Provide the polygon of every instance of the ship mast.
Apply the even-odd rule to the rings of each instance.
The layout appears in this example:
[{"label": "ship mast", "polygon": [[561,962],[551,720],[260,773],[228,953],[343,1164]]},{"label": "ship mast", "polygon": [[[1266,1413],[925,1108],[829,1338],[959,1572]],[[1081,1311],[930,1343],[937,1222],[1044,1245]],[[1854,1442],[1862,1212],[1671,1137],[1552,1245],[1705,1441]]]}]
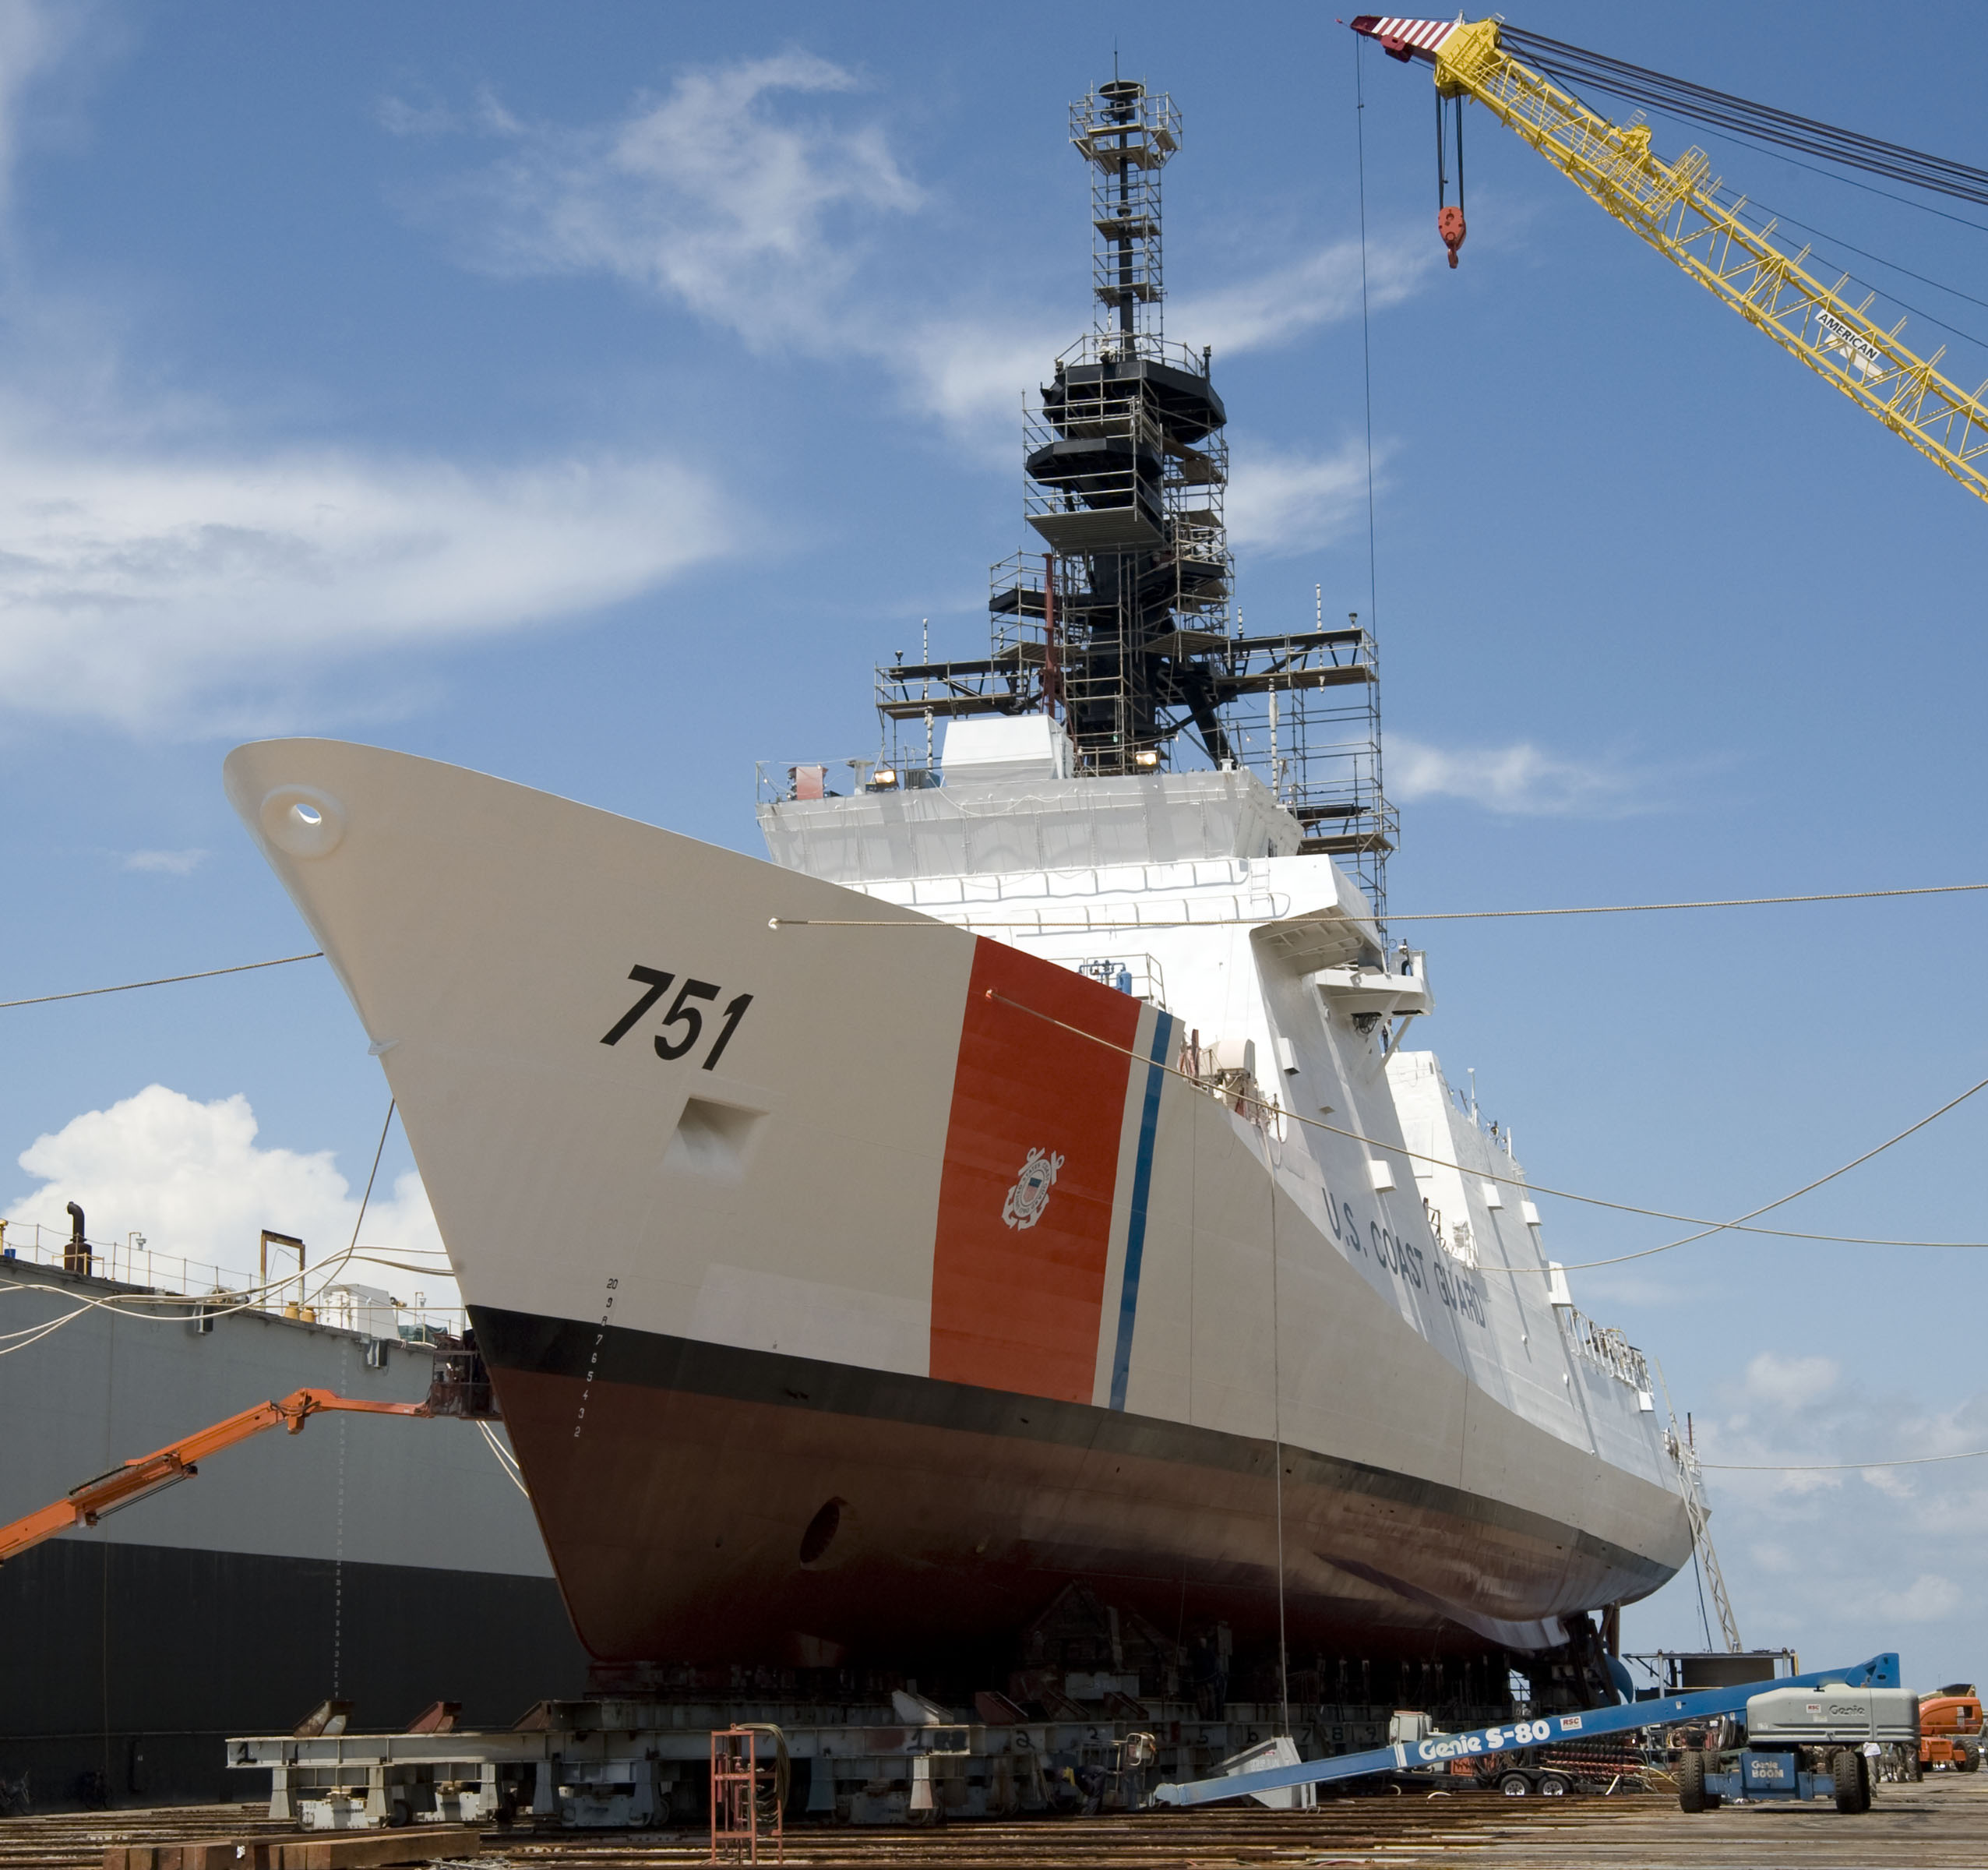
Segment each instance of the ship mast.
[{"label": "ship mast", "polygon": [[[1116,76],[1070,106],[1069,139],[1087,168],[1092,234],[1093,329],[1063,353],[1024,418],[1024,517],[1040,542],[992,568],[992,652],[985,660],[895,664],[877,669],[877,706],[892,741],[901,723],[982,713],[1048,713],[1063,725],[1079,778],[1121,778],[1193,767],[1253,770],[1303,827],[1303,851],[1333,854],[1355,873],[1377,912],[1385,914],[1384,866],[1398,825],[1381,791],[1376,654],[1359,619],[1327,629],[1321,616],[1277,634],[1244,635],[1231,610],[1235,576],[1224,508],[1230,475],[1225,405],[1212,384],[1212,356],[1165,338],[1161,175],[1181,143],[1181,120],[1170,96]],[[893,746],[890,771],[912,779],[901,746]]]}]

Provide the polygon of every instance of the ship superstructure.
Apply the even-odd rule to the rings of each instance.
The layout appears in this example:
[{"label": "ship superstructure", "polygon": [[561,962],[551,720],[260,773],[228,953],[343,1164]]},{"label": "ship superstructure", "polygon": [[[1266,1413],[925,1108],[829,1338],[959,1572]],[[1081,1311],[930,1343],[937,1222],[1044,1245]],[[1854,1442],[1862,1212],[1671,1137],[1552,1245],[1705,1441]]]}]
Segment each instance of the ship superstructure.
[{"label": "ship superstructure", "polygon": [[1322,1683],[1373,1657],[1537,1655],[1670,1577],[1691,1549],[1681,1481],[1639,1353],[1574,1314],[1516,1161],[1404,1036],[1435,1004],[1425,956],[1387,938],[1380,905],[1394,822],[1381,790],[1373,640],[1359,624],[1246,635],[1230,619],[1221,409],[1207,355],[1168,352],[1160,333],[1158,172],[1180,139],[1170,102],[1117,79],[1076,107],[1073,140],[1092,169],[1099,326],[1060,363],[1027,437],[1027,519],[1045,549],[996,569],[990,656],[879,671],[886,743],[876,760],[784,764],[760,809],[769,863],[439,763],[325,741],[266,742],[230,756],[229,793],[341,976],[397,1096],[570,1611],[597,1661],[625,1672],[727,1664],[899,1669],[955,1689],[1032,1681],[1059,1616],[1090,1606],[1127,1693],[1176,1692],[1271,1658]]}]

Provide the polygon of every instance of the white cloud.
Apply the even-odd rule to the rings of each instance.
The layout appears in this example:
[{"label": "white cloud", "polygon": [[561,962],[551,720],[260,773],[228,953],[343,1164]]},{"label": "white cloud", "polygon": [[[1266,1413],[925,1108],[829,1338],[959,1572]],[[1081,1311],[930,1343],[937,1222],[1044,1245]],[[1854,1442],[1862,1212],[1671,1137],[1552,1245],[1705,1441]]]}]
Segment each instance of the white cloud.
[{"label": "white cloud", "polygon": [[177,850],[138,850],[125,855],[120,867],[126,871],[185,876],[190,875],[210,854],[203,848]]},{"label": "white cloud", "polygon": [[[1962,1564],[1988,1537],[1988,1461],[1820,1471],[1740,1471],[1714,1464],[1830,1463],[1951,1454],[1988,1447],[1988,1389],[1955,1395],[1947,1388],[1935,1404],[1909,1393],[1864,1388],[1857,1366],[1799,1348],[1758,1353],[1696,1418],[1697,1441],[1713,1508],[1711,1529],[1743,1635],[1752,1642],[1796,1646],[1810,1666],[1852,1662],[1884,1649],[1902,1649],[1908,1682],[1919,1685],[1976,1674],[1988,1657],[1988,1618]],[[1688,1570],[1680,1581],[1637,1612],[1630,1634],[1637,1649],[1701,1641],[1696,1587]]]},{"label": "white cloud", "polygon": [[[1319,325],[1352,319],[1361,309],[1360,251],[1358,242],[1342,241],[1328,245],[1286,268],[1239,278],[1214,291],[1169,299],[1167,323],[1197,347],[1207,344],[1220,357],[1235,352],[1276,347]],[[1426,243],[1400,240],[1370,241],[1367,261],[1367,302],[1370,310],[1393,305],[1414,291],[1435,266]]]},{"label": "white cloud", "polygon": [[1784,1543],[1764,1540],[1754,1544],[1750,1551],[1754,1565],[1770,1575],[1785,1576],[1796,1573],[1802,1568],[1803,1561],[1801,1553]]},{"label": "white cloud", "polygon": [[1746,1393],[1771,1402],[1777,1409],[1800,1409],[1829,1395],[1843,1371],[1832,1357],[1782,1357],[1775,1351],[1763,1351],[1746,1367]]},{"label": "white cloud", "polygon": [[[620,279],[680,304],[762,349],[777,344],[890,365],[913,405],[958,428],[1013,427],[1021,396],[1073,335],[1068,316],[1025,307],[992,321],[970,291],[971,265],[960,264],[961,291],[917,291],[897,269],[878,284],[884,230],[930,203],[927,192],[898,161],[879,121],[799,120],[792,101],[862,90],[847,69],[798,51],[684,73],[663,97],[640,97],[619,119],[581,129],[525,123],[487,96],[470,115],[389,99],[379,114],[393,134],[422,136],[473,128],[511,145],[502,156],[428,197],[428,209],[447,221],[467,263],[503,276],[594,273]],[[1172,302],[1169,326],[1221,356],[1274,345],[1359,311],[1362,274],[1358,243],[1338,241],[1283,267]],[[1430,271],[1427,242],[1371,242],[1366,271],[1369,305],[1383,308],[1411,292]],[[1293,460],[1285,478],[1324,467]],[[1004,277],[993,291],[1011,302],[1013,280]],[[939,243],[944,233],[927,224],[920,237]]]},{"label": "white cloud", "polygon": [[1387,792],[1398,803],[1443,796],[1462,799],[1497,813],[1511,815],[1610,815],[1635,809],[1636,776],[1616,767],[1549,754],[1528,740],[1493,746],[1436,746],[1406,736],[1391,733],[1387,745]]},{"label": "white cloud", "polygon": [[[0,386],[0,707],[20,714],[104,718],[132,730],[266,732],[295,723],[329,676],[385,649],[447,643],[570,617],[636,595],[737,543],[710,478],[654,450],[633,456],[589,452],[473,468],[416,453],[239,443],[226,410],[125,403],[97,308],[69,305],[42,284],[0,277],[9,306],[12,365]],[[46,120],[55,67],[73,73],[116,37],[116,19],[84,0],[59,7],[0,0],[0,212],[27,97]],[[139,852],[127,867],[182,873],[187,853]],[[368,705],[393,706],[390,685],[373,684]]]},{"label": "white cloud", "polygon": [[405,137],[435,136],[456,132],[466,127],[458,113],[437,100],[418,105],[400,97],[389,96],[379,100],[375,115],[382,128],[392,135]]},{"label": "white cloud", "polygon": [[[845,69],[803,52],[685,72],[661,99],[645,97],[619,122],[578,131],[524,123],[486,99],[480,127],[513,143],[509,153],[451,192],[475,204],[464,252],[474,263],[502,274],[602,272],[672,296],[758,344],[799,341],[814,349],[830,340],[829,302],[861,264],[860,231],[872,218],[914,209],[921,193],[892,157],[879,124],[783,121],[770,107],[774,98],[852,92],[859,81]],[[433,128],[435,113],[404,110],[395,128]]]},{"label": "white cloud", "polygon": [[[157,1083],[104,1110],[88,1111],[36,1141],[17,1160],[41,1184],[8,1208],[9,1221],[35,1223],[66,1237],[68,1201],[83,1208],[92,1240],[121,1242],[133,1230],[144,1233],[160,1283],[179,1284],[175,1261],[202,1269],[188,1275],[192,1290],[210,1268],[239,1277],[256,1272],[259,1233],[266,1228],[304,1239],[310,1265],[322,1265],[346,1250],[358,1216],[358,1199],[330,1149],[307,1154],[257,1146],[258,1124],[247,1099],[239,1095],[204,1103]],[[400,1177],[389,1192],[376,1187],[365,1212],[361,1247],[439,1261],[440,1238],[418,1174]],[[428,1276],[357,1262],[344,1274],[362,1284],[386,1286],[406,1300],[418,1286],[432,1306],[460,1303],[446,1272]]]},{"label": "white cloud", "polygon": [[1823,1356],[1789,1357],[1768,1351],[1755,1357],[1747,1365],[1743,1381],[1747,1394],[1780,1409],[1799,1409],[1821,1399],[1837,1384],[1841,1368],[1835,1360]]},{"label": "white cloud", "polygon": [[1950,1579],[1937,1573],[1923,1572],[1902,1590],[1879,1593],[1874,1604],[1878,1614],[1890,1622],[1920,1623],[1939,1621],[1951,1615],[1965,1600],[1962,1589]]},{"label": "white cloud", "polygon": [[[92,391],[60,412],[0,389],[0,706],[55,717],[96,716],[137,732],[276,732],[305,717],[328,676],[380,652],[529,627],[627,599],[737,544],[731,516],[710,481],[668,458],[585,456],[478,470],[416,454],[233,444],[225,412],[120,410],[100,358]],[[686,72],[605,124],[571,129],[525,122],[487,94],[460,114],[435,102],[382,104],[381,122],[406,136],[471,131],[498,141],[498,154],[440,196],[476,263],[502,273],[605,273],[680,303],[754,344],[842,351],[892,366],[909,404],[1009,450],[1020,397],[1056,348],[1063,322],[1025,309],[1009,322],[960,319],[943,290],[879,284],[878,232],[919,209],[926,198],[890,148],[879,116],[845,104],[861,84],[844,67],[795,51]],[[1260,453],[1239,474],[1231,513],[1239,544],[1279,551],[1319,543],[1345,525],[1359,500],[1359,464],[1348,450]],[[1226,353],[1279,341],[1357,305],[1357,255],[1341,242],[1278,273],[1183,303],[1176,317]],[[0,168],[19,95],[62,51],[76,16],[0,0]],[[1373,296],[1383,303],[1409,289],[1416,266],[1377,248]]]},{"label": "white cloud", "polygon": [[888,341],[911,371],[906,386],[910,402],[959,430],[979,430],[1010,464],[1020,436],[1024,396],[1049,376],[1052,360],[1070,343],[1070,330],[1045,318],[992,325],[983,320],[936,319]]},{"label": "white cloud", "polygon": [[1365,513],[1366,497],[1366,460],[1363,443],[1349,441],[1330,454],[1313,455],[1259,445],[1238,446],[1232,457],[1232,479],[1225,504],[1229,538],[1238,547],[1256,549],[1268,556],[1313,549],[1342,535]]},{"label": "white cloud", "polygon": [[229,725],[263,728],[286,693],[383,646],[446,642],[581,612],[639,594],[730,543],[717,496],[700,478],[664,460],[570,459],[474,473],[439,460],[343,452],[178,454],[157,444],[79,446],[58,439],[16,410],[0,411],[0,691],[12,708],[56,715],[93,714],[137,729],[217,713]]}]

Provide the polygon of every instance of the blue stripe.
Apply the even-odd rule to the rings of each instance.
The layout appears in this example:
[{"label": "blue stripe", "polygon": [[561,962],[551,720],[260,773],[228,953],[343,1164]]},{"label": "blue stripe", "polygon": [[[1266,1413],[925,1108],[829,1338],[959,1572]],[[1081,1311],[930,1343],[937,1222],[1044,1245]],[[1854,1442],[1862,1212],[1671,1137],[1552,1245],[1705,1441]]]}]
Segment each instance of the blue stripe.
[{"label": "blue stripe", "polygon": [[1121,1411],[1125,1406],[1138,1295],[1159,1104],[1174,1021],[1169,1014],[1157,1012],[1141,1116],[1125,1252],[1117,1335],[1112,1367],[1109,1406]]}]

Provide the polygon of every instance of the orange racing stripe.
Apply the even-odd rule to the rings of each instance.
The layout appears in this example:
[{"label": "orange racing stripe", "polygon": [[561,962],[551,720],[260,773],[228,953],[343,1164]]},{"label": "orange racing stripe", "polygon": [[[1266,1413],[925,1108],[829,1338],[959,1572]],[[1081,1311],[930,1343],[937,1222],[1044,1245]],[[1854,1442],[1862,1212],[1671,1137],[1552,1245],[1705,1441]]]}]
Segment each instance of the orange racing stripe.
[{"label": "orange racing stripe", "polygon": [[[1115,1190],[1131,1060],[987,997],[992,990],[1123,1049],[1133,1046],[1141,1002],[1063,969],[983,937],[977,941],[964,1020],[940,1189],[931,1309],[930,1374],[932,1378],[1084,1403],[1093,1398]],[[1056,1158],[1054,1180],[1035,1219],[1003,1211],[1020,1187],[1031,1150]]]}]

